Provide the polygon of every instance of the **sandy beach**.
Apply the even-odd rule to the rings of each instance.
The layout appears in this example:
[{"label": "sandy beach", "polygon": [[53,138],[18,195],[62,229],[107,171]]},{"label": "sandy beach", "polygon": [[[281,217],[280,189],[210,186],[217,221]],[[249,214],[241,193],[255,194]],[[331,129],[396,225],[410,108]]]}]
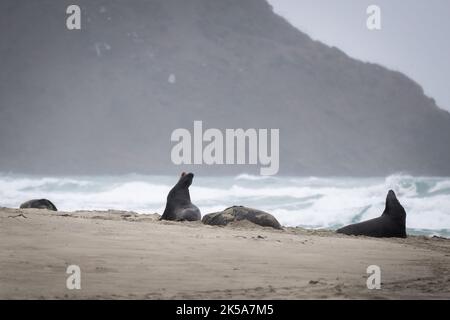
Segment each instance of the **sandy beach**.
[{"label": "sandy beach", "polygon": [[[280,230],[264,228],[245,222],[225,227],[205,226],[201,222],[185,223],[158,221],[158,214],[138,214],[123,211],[57,212],[35,209],[14,209],[0,208],[0,299],[433,299],[450,299],[450,240],[412,236],[406,239],[375,239],[338,235],[330,231],[314,231],[295,228]],[[366,284],[368,265],[378,265],[381,269],[381,290],[368,290]],[[69,290],[66,286],[68,265],[78,265],[81,270],[81,290]]]}]

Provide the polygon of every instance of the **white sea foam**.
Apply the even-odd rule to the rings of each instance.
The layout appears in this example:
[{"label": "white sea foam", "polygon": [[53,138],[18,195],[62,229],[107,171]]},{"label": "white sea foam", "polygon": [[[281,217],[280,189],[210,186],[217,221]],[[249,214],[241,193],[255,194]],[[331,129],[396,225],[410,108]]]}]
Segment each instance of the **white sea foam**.
[{"label": "white sea foam", "polygon": [[[316,228],[335,228],[346,224],[376,217],[380,215],[384,209],[384,202],[388,190],[393,188],[407,212],[407,226],[414,232],[422,232],[429,235],[435,234],[450,236],[450,178],[438,178],[416,177],[405,175],[394,175],[384,178],[342,178],[260,177],[243,174],[236,177],[195,177],[191,192],[191,198],[204,214],[220,210],[233,205],[243,205],[265,210],[275,215],[283,225]],[[59,209],[65,211],[118,209],[135,211],[142,213],[163,212],[167,193],[176,182],[178,177],[132,175],[103,177],[46,177],[0,174],[0,206],[17,207],[24,201],[34,198],[47,198],[54,202]]]}]

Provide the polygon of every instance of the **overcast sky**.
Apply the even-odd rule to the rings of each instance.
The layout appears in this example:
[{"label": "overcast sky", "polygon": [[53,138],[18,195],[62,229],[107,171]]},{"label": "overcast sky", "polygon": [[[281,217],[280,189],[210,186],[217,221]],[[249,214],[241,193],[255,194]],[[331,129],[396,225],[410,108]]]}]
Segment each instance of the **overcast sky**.
[{"label": "overcast sky", "polygon": [[[295,26],[315,39],[340,48],[349,55],[362,60],[381,64],[389,68],[403,72],[422,85],[426,94],[434,98],[440,107],[450,111],[450,0],[444,0],[333,0],[267,0],[274,7],[274,11],[284,17]],[[372,4],[378,5],[381,9],[382,30],[377,31],[369,31],[366,26],[366,8]]]}]

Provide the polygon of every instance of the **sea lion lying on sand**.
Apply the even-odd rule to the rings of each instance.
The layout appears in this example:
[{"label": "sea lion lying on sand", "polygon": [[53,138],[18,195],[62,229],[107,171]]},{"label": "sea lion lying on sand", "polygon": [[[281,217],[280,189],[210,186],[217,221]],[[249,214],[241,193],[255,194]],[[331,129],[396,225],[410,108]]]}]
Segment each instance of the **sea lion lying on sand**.
[{"label": "sea lion lying on sand", "polygon": [[405,238],[407,237],[406,230],[406,212],[396,197],[394,191],[390,190],[387,196],[386,201],[385,209],[383,213],[380,217],[360,223],[350,225],[337,230],[337,233],[343,233],[341,234],[360,236],[360,235],[372,237],[392,237]]},{"label": "sea lion lying on sand", "polygon": [[221,212],[213,213],[208,214],[203,217],[202,222],[209,225],[218,225],[223,226],[235,221],[247,220],[255,224],[265,227],[271,227],[277,229],[282,229],[280,224],[275,217],[270,214],[260,210],[245,207],[241,206],[234,206],[229,208],[228,208]]},{"label": "sea lion lying on sand", "polygon": [[55,205],[50,201],[46,199],[33,199],[21,204],[20,208],[22,209],[25,208],[30,208],[45,209],[54,211],[58,211]]}]

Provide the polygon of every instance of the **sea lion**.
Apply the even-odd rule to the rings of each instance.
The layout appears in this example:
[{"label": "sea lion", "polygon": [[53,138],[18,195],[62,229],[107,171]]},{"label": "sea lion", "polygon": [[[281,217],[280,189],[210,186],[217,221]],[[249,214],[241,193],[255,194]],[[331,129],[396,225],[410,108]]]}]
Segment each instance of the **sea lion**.
[{"label": "sea lion", "polygon": [[58,211],[55,205],[50,201],[46,199],[32,199],[34,200],[30,200],[20,205],[21,210],[22,209],[27,208],[48,209],[46,210]]},{"label": "sea lion", "polygon": [[347,226],[337,230],[337,233],[342,233],[342,234],[359,236],[360,235],[372,237],[390,237],[405,238],[407,237],[406,230],[406,212],[396,197],[394,191],[390,190],[387,195],[385,209],[381,216],[377,218],[363,222]]},{"label": "sea lion", "polygon": [[231,222],[245,220],[247,220],[255,224],[265,227],[271,227],[277,229],[282,229],[280,224],[275,217],[268,213],[260,210],[245,207],[241,206],[234,206],[229,208],[228,208],[221,212],[213,213],[208,214],[203,217],[202,221],[204,224],[225,226]]},{"label": "sea lion", "polygon": [[194,175],[193,173],[187,173],[183,172],[178,182],[170,191],[167,197],[167,201],[165,209],[163,215],[161,216],[161,220],[189,221],[197,221],[201,219],[201,214],[199,209],[195,205],[191,203],[189,188],[192,183]]}]

